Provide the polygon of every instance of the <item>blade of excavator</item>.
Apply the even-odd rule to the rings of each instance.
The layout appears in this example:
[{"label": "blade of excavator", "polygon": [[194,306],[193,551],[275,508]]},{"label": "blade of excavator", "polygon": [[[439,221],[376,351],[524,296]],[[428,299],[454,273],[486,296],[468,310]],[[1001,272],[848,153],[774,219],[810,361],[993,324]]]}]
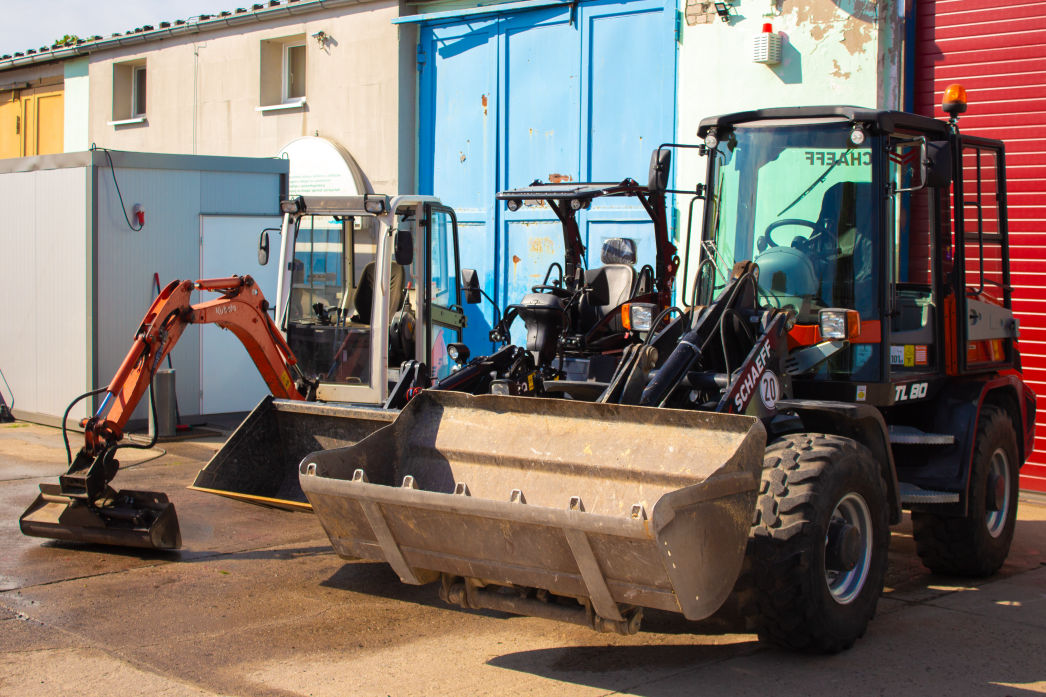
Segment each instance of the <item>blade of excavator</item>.
[{"label": "blade of excavator", "polygon": [[339,404],[280,400],[267,396],[248,416],[198,474],[190,489],[220,495],[256,504],[293,510],[311,510],[311,506],[301,490],[298,479],[298,466],[303,457],[313,451],[350,445],[393,421],[397,413],[380,409]]},{"label": "blade of excavator", "polygon": [[41,493],[19,518],[20,530],[26,535],[66,541],[163,550],[178,549],[181,545],[180,531],[174,506],[164,493],[126,490],[116,491],[108,487],[102,496],[91,502],[82,497],[63,494],[62,487],[56,484],[40,484]]},{"label": "blade of excavator", "polygon": [[[728,596],[741,567],[756,498],[765,444],[765,429],[755,417],[559,400],[425,391],[410,401],[395,422],[351,446],[309,454],[302,462],[299,475],[302,487],[338,553],[344,557],[387,561],[405,583],[421,584],[442,576],[444,599],[469,607],[485,607],[575,621],[611,631],[636,631],[635,607],[665,608],[695,620],[711,615]],[[540,603],[543,591],[579,600],[572,620],[562,603]],[[513,594],[489,590],[505,586],[515,587]],[[524,596],[526,587],[542,591]]]}]

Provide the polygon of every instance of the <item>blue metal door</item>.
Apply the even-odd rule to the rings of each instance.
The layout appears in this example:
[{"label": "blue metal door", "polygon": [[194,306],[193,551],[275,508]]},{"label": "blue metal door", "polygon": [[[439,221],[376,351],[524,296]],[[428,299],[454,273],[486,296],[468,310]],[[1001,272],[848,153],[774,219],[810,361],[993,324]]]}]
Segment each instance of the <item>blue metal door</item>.
[{"label": "blue metal door", "polygon": [[[644,182],[652,149],[673,136],[675,56],[674,5],[663,0],[621,0],[580,3],[422,26],[419,50],[421,71],[420,174],[422,193],[434,193],[458,211],[463,267],[478,269],[484,289],[502,307],[515,301],[543,280],[551,262],[563,260],[562,231],[550,208],[528,205],[513,213],[493,200],[497,190],[542,181],[619,181],[628,176]],[[654,247],[647,215],[631,200],[606,200],[579,215],[590,267],[597,267],[603,239],[624,235],[639,242],[640,264],[654,263]],[[469,326],[464,337],[474,351],[482,351],[494,314],[488,306],[468,309]],[[522,327],[516,327],[513,339],[521,340]]]}]

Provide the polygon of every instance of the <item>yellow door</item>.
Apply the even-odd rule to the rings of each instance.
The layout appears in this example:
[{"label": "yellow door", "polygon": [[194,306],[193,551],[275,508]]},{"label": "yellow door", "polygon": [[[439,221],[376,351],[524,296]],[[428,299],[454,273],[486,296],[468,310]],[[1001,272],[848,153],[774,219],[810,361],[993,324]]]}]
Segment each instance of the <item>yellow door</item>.
[{"label": "yellow door", "polygon": [[0,158],[9,158],[20,157],[22,153],[21,146],[22,134],[21,105],[20,101],[15,97],[13,92],[0,93]]},{"label": "yellow door", "polygon": [[64,106],[62,89],[50,88],[39,88],[22,93],[22,112],[24,127],[23,153],[25,156],[59,153],[64,150]]}]

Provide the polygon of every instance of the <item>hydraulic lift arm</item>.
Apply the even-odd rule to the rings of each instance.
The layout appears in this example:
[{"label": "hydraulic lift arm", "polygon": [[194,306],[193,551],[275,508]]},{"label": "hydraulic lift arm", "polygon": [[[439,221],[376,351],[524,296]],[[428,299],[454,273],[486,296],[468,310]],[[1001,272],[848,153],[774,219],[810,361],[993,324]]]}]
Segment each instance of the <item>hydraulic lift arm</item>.
[{"label": "hydraulic lift arm", "polygon": [[[41,495],[19,520],[25,534],[61,539],[175,549],[181,542],[173,507],[163,494],[151,492],[116,492],[109,485],[120,467],[114,456],[129,418],[139,403],[159,367],[189,324],[213,323],[232,332],[242,342],[273,395],[287,399],[305,400],[291,376],[298,362],[270,316],[264,295],[250,276],[170,282],[152,303],[135,335],[134,342],[107,388],[95,415],[83,421],[85,443],[56,486],[41,484]],[[191,294],[196,290],[222,293],[220,298],[192,305]]]}]

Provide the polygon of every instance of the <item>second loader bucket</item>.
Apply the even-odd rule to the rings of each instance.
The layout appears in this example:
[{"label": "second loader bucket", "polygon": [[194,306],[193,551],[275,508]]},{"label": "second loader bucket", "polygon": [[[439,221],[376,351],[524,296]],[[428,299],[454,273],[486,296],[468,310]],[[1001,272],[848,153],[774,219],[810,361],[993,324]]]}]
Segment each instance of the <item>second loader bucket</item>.
[{"label": "second loader bucket", "polygon": [[[467,607],[486,607],[576,621],[610,631],[636,631],[639,606],[679,612],[694,621],[711,615],[726,599],[740,570],[757,494],[766,432],[754,417],[558,400],[424,391],[408,403],[395,422],[350,447],[309,454],[300,465],[300,483],[337,552],[344,557],[387,561],[405,583],[421,584],[442,576],[444,598]],[[548,593],[578,599],[573,618],[558,603],[545,603]],[[488,590],[511,585],[512,593]]]},{"label": "second loader bucket", "polygon": [[397,413],[380,409],[337,404],[282,400],[267,396],[246,418],[200,472],[190,488],[263,505],[289,509],[307,510],[311,508],[298,484],[298,464],[305,455],[318,449],[341,447],[355,443],[394,420]]}]

